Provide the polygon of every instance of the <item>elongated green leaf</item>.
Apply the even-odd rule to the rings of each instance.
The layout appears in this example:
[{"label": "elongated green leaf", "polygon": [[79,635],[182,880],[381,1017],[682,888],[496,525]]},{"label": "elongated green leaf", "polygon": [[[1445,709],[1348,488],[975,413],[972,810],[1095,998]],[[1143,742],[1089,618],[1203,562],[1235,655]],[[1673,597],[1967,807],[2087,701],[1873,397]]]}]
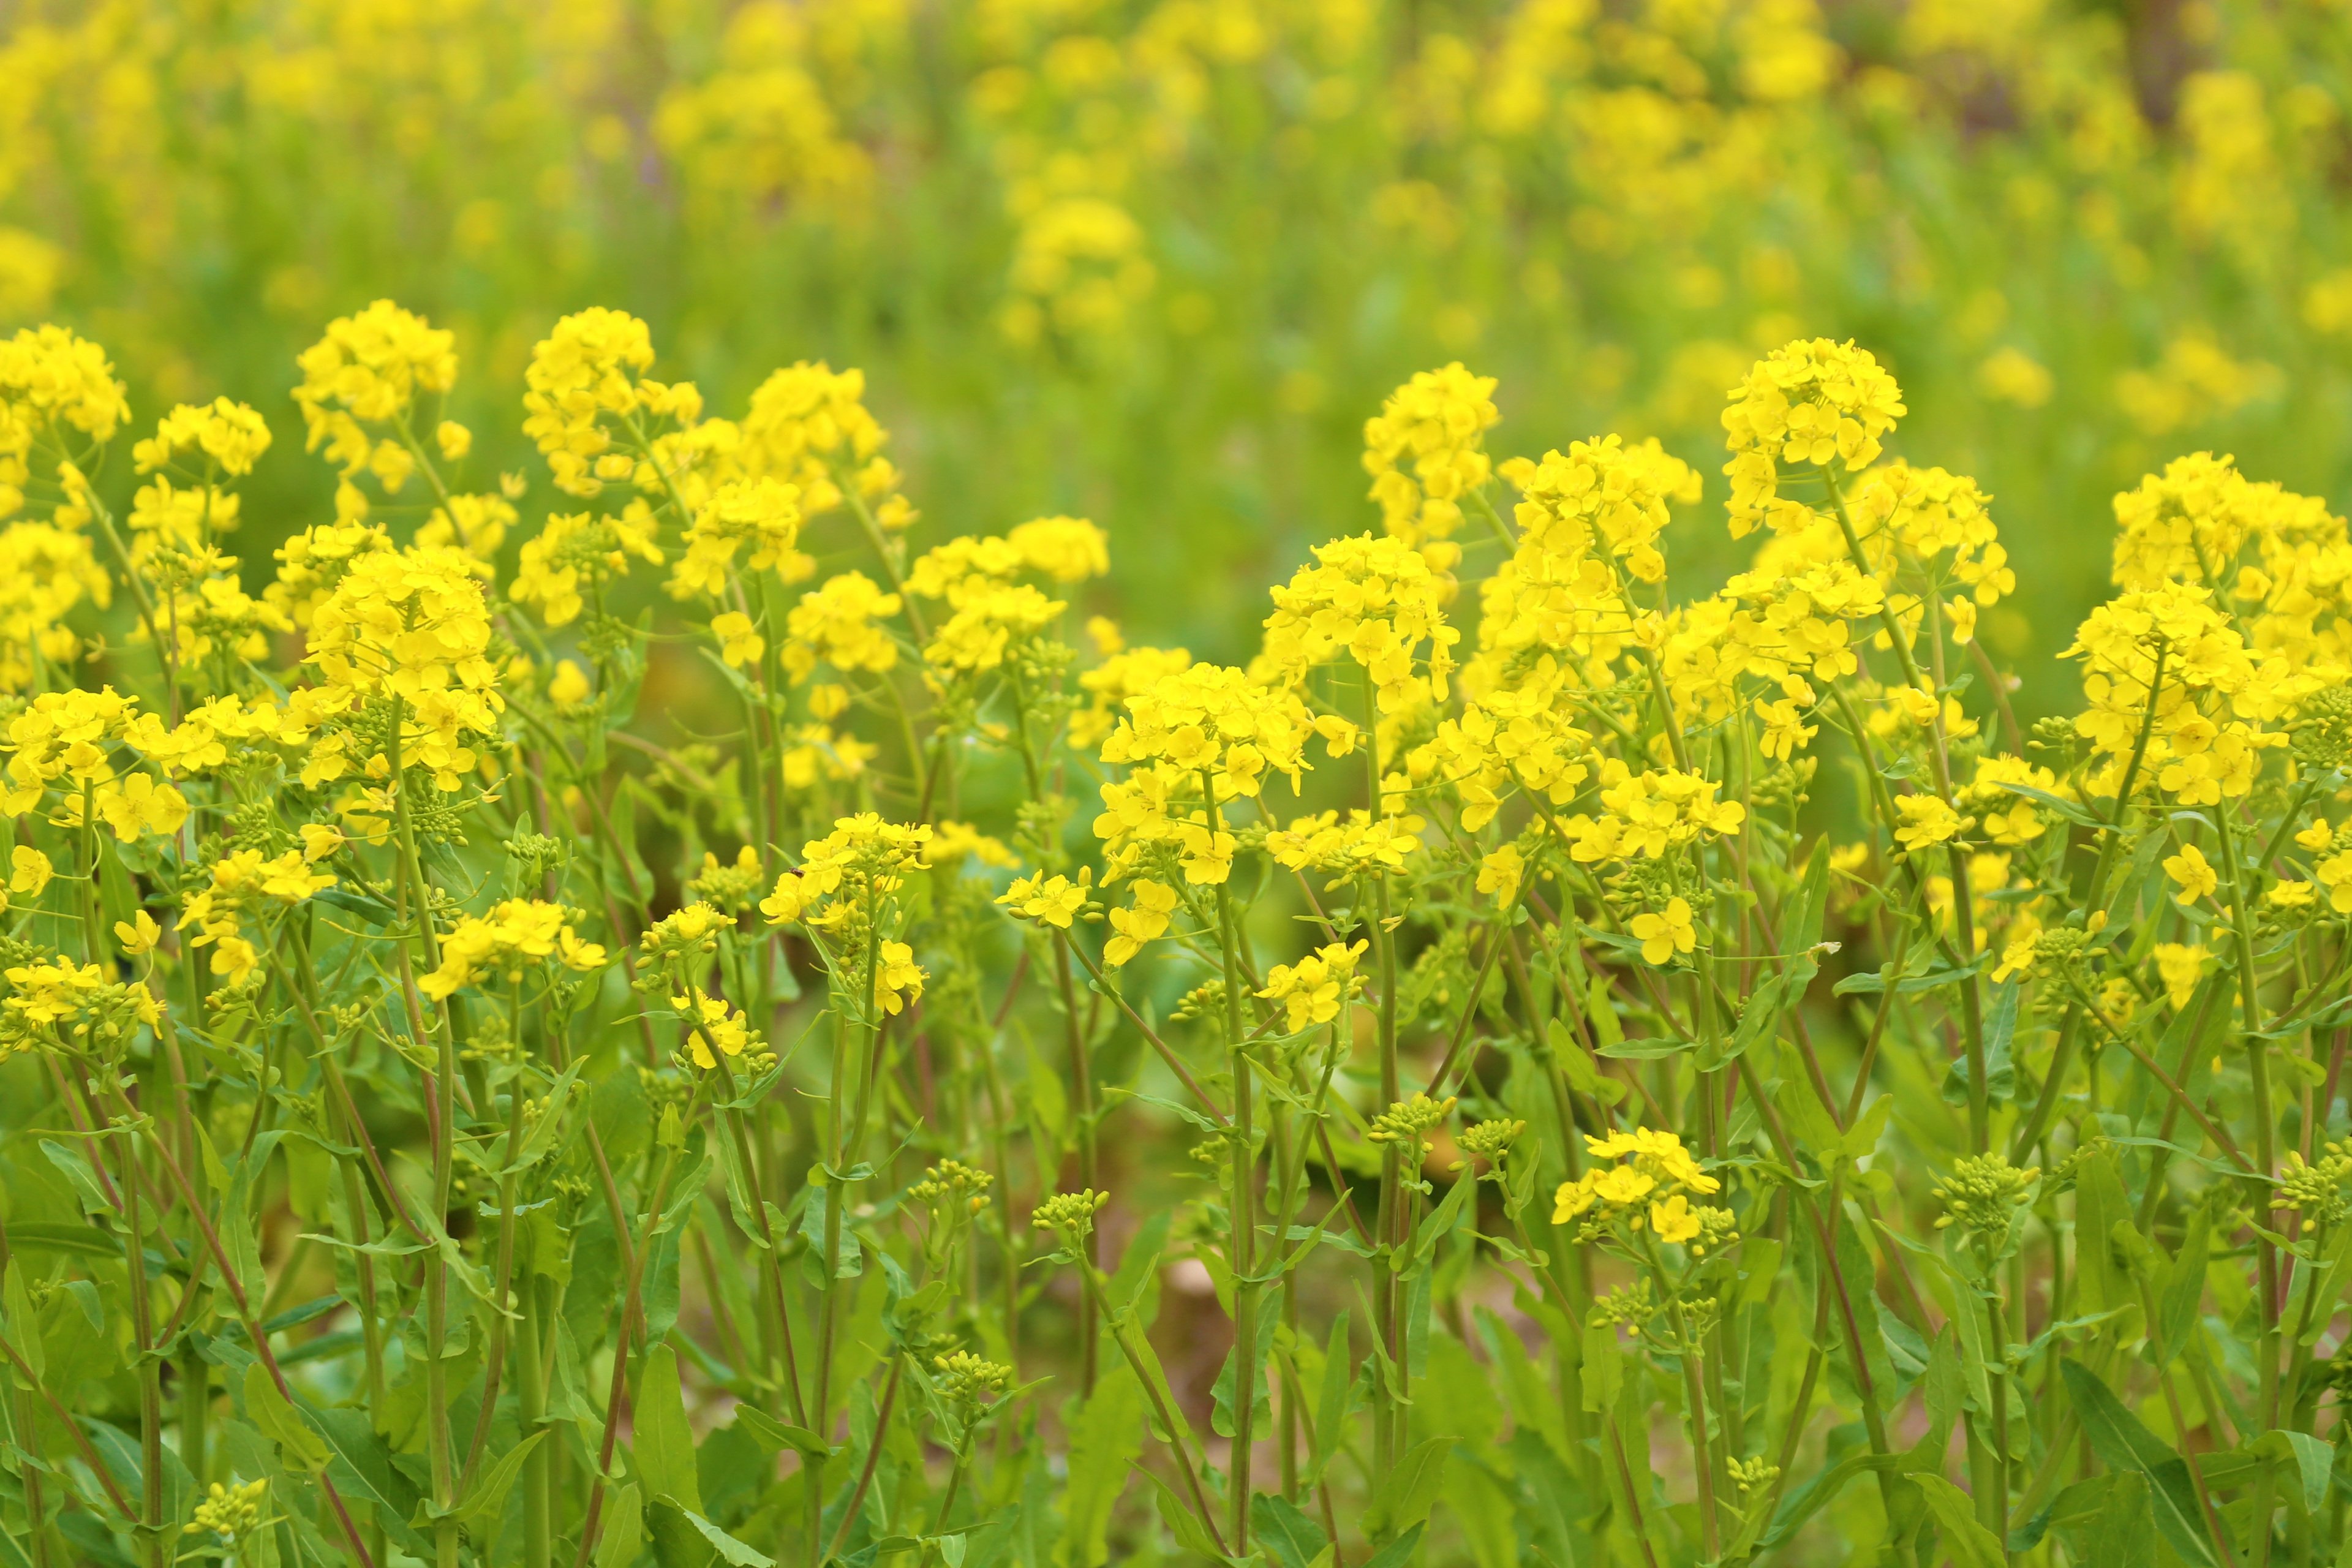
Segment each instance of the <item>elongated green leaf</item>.
[{"label": "elongated green leaf", "polygon": [[326,1468],[331,1456],[328,1446],[281,1393],[266,1369],[257,1361],[247,1366],[243,1384],[247,1415],[257,1428],[277,1444],[288,1468],[299,1473],[314,1473]]},{"label": "elongated green leaf", "polygon": [[1580,1391],[1581,1409],[1593,1413],[1606,1413],[1617,1403],[1623,1377],[1622,1355],[1614,1326],[1589,1320],[1582,1330]]},{"label": "elongated green leaf", "polygon": [[2291,1459],[2295,1467],[2301,1488],[2303,1510],[2306,1515],[2316,1516],[2326,1502],[2333,1461],[2334,1448],[2309,1434],[2278,1429],[2266,1433],[2252,1446],[2255,1452],[2276,1459]]},{"label": "elongated green leaf", "polygon": [[2157,1526],[2174,1551],[2193,1564],[2207,1565],[2215,1562],[2211,1544],[2203,1524],[2185,1462],[2144,1426],[2095,1375],[2070,1358],[2061,1363],[2066,1389],[2100,1461],[2119,1473],[2133,1472],[2145,1478]]},{"label": "elongated green leaf", "polygon": [[608,1489],[596,1559],[597,1568],[625,1568],[635,1562],[645,1542],[642,1498],[636,1486],[625,1483]]},{"label": "elongated green leaf", "polygon": [[1121,1363],[1103,1374],[1071,1428],[1066,1489],[1064,1495],[1063,1560],[1067,1568],[1098,1568],[1108,1560],[1108,1526],[1143,1444],[1143,1389],[1130,1368]]},{"label": "elongated green leaf", "polygon": [[808,1458],[824,1458],[835,1457],[842,1451],[838,1447],[826,1444],[817,1435],[804,1427],[780,1422],[745,1403],[737,1404],[733,1422],[770,1453],[780,1453],[788,1447]]},{"label": "elongated green leaf", "polygon": [[2181,1353],[2196,1326],[2198,1306],[2202,1298],[2210,1249],[2210,1214],[2201,1205],[2195,1212],[2179,1251],[2165,1272],[2158,1303],[2158,1321],[2153,1326],[2158,1365],[2168,1365]]},{"label": "elongated green leaf", "polygon": [[2000,1541],[1974,1516],[1974,1500],[1939,1474],[1921,1472],[1912,1478],[1936,1520],[1955,1568],[2005,1568],[2006,1560]]},{"label": "elongated green leaf", "polygon": [[533,1450],[549,1436],[546,1428],[541,1428],[509,1449],[493,1465],[478,1474],[474,1482],[457,1506],[457,1517],[470,1525],[495,1520],[504,1507],[507,1497]]},{"label": "elongated green leaf", "polygon": [[2115,1475],[2104,1505],[2091,1528],[2089,1561],[2100,1563],[2132,1564],[2157,1561],[2157,1519],[2151,1505],[2151,1491],[2146,1478],[2138,1472],[2126,1470]]},{"label": "elongated green leaf", "polygon": [[1251,1518],[1256,1540],[1277,1568],[1308,1568],[1330,1548],[1322,1526],[1279,1495],[1261,1493],[1252,1498]]},{"label": "elongated green leaf", "polygon": [[1374,1498],[1364,1514],[1367,1531],[1376,1537],[1418,1526],[1425,1521],[1442,1487],[1446,1459],[1452,1447],[1452,1439],[1433,1436],[1416,1445],[1397,1460],[1385,1489]]},{"label": "elongated green leaf", "polygon": [[1183,1548],[1219,1562],[1225,1561],[1224,1554],[1202,1521],[1174,1489],[1154,1472],[1145,1470],[1156,1489],[1159,1512],[1162,1521]]},{"label": "elongated green leaf", "polygon": [[1309,1468],[1311,1479],[1319,1480],[1332,1455],[1338,1450],[1350,1410],[1350,1396],[1357,1384],[1349,1348],[1348,1310],[1342,1308],[1337,1314],[1328,1344],[1316,1410],[1313,1450]]},{"label": "elongated green leaf", "polygon": [[772,1568],[774,1560],[728,1532],[697,1511],[688,1509],[680,1510],[688,1525],[701,1536],[723,1561],[736,1568]]},{"label": "elongated green leaf", "polygon": [[635,1405],[633,1448],[636,1473],[651,1497],[670,1499],[686,1510],[698,1510],[701,1501],[692,1436],[685,1413],[675,1351],[665,1342],[655,1346],[646,1358]]},{"label": "elongated green leaf", "polygon": [[1402,1568],[1412,1561],[1426,1524],[1416,1522],[1368,1558],[1361,1568]]}]

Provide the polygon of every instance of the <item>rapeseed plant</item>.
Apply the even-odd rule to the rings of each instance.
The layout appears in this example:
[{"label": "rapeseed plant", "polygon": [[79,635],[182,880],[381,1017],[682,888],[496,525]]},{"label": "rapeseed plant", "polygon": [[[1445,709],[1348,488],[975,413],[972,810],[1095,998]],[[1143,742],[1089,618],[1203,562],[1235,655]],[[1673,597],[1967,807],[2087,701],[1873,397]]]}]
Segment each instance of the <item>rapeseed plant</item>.
[{"label": "rapeseed plant", "polygon": [[[12,626],[4,702],[11,871],[1,927],[3,1532],[27,1562],[846,1563],[1174,1553],[1279,1563],[1990,1562],[2336,1560],[2352,1155],[2340,1104],[2352,889],[2352,531],[2323,505],[2198,452],[2115,498],[2114,594],[2078,627],[2079,710],[2021,729],[1976,626],[2017,588],[1991,499],[1970,479],[1902,458],[1904,392],[1869,349],[1822,338],[1771,350],[1727,391],[1726,530],[1753,553],[1716,592],[1684,591],[1668,556],[1697,475],[1661,447],[1605,435],[1496,462],[1495,384],[1455,364],[1412,379],[1365,426],[1366,521],[1269,591],[1257,654],[1235,666],[1139,647],[1077,603],[1111,564],[1104,530],[1066,515],[911,550],[912,508],[856,372],[784,370],[731,422],[662,366],[646,323],[602,308],[565,318],[527,359],[522,414],[554,499],[516,474],[496,490],[520,564],[460,521],[472,440],[439,415],[462,367],[445,331],[379,300],[301,355],[294,396],[336,483],[336,521],[290,534],[258,599],[221,552],[269,447],[259,416],[229,400],[175,406],[143,437],[102,349],[55,327],[0,345],[12,489],[0,544],[64,564]],[[103,460],[127,437],[137,472],[194,486],[119,519]],[[686,668],[730,707],[662,714]],[[1842,776],[1851,812],[1808,807]]]}]

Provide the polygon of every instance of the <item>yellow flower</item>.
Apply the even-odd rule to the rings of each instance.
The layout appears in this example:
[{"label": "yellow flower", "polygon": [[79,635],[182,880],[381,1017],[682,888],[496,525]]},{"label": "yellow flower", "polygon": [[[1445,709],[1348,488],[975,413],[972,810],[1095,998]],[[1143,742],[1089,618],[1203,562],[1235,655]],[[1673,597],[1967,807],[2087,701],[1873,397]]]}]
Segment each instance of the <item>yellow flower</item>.
[{"label": "yellow flower", "polygon": [[18,844],[11,852],[12,873],[8,884],[10,891],[36,898],[40,896],[55,874],[51,860],[43,852]]},{"label": "yellow flower", "polygon": [[1652,1230],[1659,1241],[1672,1244],[1685,1243],[1696,1237],[1701,1228],[1698,1213],[1691,1207],[1684,1195],[1676,1194],[1650,1205],[1649,1219]]},{"label": "yellow flower", "polygon": [[2184,846],[2179,853],[2165,859],[2162,864],[2171,880],[2180,886],[2175,896],[2177,904],[2186,908],[2212,894],[2218,887],[2218,874],[2194,845]]},{"label": "yellow flower", "polygon": [[2194,994],[2208,952],[2202,946],[2163,942],[2154,946],[2153,954],[2170,1005],[2176,1009],[2185,1006]]},{"label": "yellow flower", "polygon": [[1368,945],[1363,940],[1352,944],[1329,943],[1292,965],[1276,965],[1266,973],[1267,986],[1255,994],[1282,1003],[1286,1010],[1286,1026],[1292,1032],[1336,1018],[1343,1003],[1359,957]]},{"label": "yellow flower", "polygon": [[165,836],[176,833],[190,813],[189,804],[177,789],[143,773],[131,774],[121,781],[100,785],[93,793],[94,810],[123,843],[132,843],[144,834]]},{"label": "yellow flower", "polygon": [[722,658],[729,667],[738,668],[757,663],[764,654],[767,643],[755,628],[751,617],[740,612],[730,611],[717,616],[710,623],[711,631],[722,643]]},{"label": "yellow flower", "polygon": [[1906,849],[1916,851],[1950,840],[1974,822],[1974,818],[1963,816],[1939,796],[1926,795],[1908,795],[1896,797],[1895,804],[1902,821],[1895,836]]},{"label": "yellow flower", "polygon": [[161,927],[143,909],[133,912],[131,921],[116,921],[113,928],[125,956],[137,957],[152,951],[160,938]]},{"label": "yellow flower", "polygon": [[879,944],[873,991],[875,1005],[888,1015],[898,1015],[907,1004],[922,996],[927,973],[913,963],[911,949],[906,942],[886,941]]},{"label": "yellow flower", "polygon": [[2299,879],[2282,879],[2265,892],[2264,900],[2273,910],[2286,910],[2308,909],[2313,905],[2317,889],[2312,882]]},{"label": "yellow flower", "polygon": [[1475,886],[1478,891],[1491,895],[1500,905],[1507,905],[1514,901],[1525,875],[1524,857],[1516,844],[1505,843],[1481,858]]},{"label": "yellow flower", "polygon": [[1643,959],[1652,965],[1665,965],[1677,952],[1689,953],[1695,950],[1696,937],[1690,905],[1679,896],[1671,899],[1663,912],[1646,911],[1634,917],[1630,925],[1631,933],[1641,942]]},{"label": "yellow flower", "polygon": [[1032,877],[1016,879],[995,901],[1024,917],[1068,931],[1075,918],[1086,908],[1088,893],[1086,874],[1076,884],[1058,873],[1046,879]]},{"label": "yellow flower", "polygon": [[1105,944],[1104,961],[1109,967],[1120,967],[1135,957],[1149,942],[1163,936],[1180,900],[1176,889],[1159,881],[1147,879],[1133,884],[1130,908],[1111,910],[1108,917],[1114,932]]}]

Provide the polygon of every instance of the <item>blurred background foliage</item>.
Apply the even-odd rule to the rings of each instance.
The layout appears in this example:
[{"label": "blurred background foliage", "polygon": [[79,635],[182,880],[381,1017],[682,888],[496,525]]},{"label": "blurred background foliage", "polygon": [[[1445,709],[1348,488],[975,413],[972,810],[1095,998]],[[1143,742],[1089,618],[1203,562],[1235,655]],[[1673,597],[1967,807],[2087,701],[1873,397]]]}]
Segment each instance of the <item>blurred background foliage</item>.
[{"label": "blurred background foliage", "polygon": [[[1982,628],[1994,656],[2024,674],[2023,717],[2065,709],[2073,683],[2055,658],[2105,581],[2112,493],[2181,450],[2233,450],[2249,474],[2342,500],[2352,455],[2336,437],[2352,409],[2352,278],[2343,197],[2352,162],[2352,8],[2323,0],[18,0],[0,19],[0,328],[54,317],[105,342],[131,383],[138,418],[222,391],[267,411],[282,440],[248,488],[240,551],[257,581],[283,534],[331,515],[332,471],[297,453],[293,357],[327,319],[387,295],[457,330],[466,369],[450,405],[493,462],[522,467],[516,391],[528,350],[561,312],[606,303],[648,318],[667,362],[731,416],[771,368],[803,358],[860,365],[925,519],[915,543],[1056,511],[1092,514],[1112,532],[1115,605],[1136,635],[1234,659],[1254,648],[1263,589],[1326,537],[1377,526],[1360,462],[1362,421],[1409,372],[1455,358],[1501,380],[1492,451],[1534,453],[1603,429],[1660,437],[1709,476],[1709,501],[1675,526],[1676,584],[1701,592],[1733,564],[1719,510],[1723,393],[1759,351],[1801,334],[1859,338],[1895,370],[1935,447],[1910,456],[1977,475],[1993,494],[2021,588]],[[523,538],[557,498],[526,500]]]}]

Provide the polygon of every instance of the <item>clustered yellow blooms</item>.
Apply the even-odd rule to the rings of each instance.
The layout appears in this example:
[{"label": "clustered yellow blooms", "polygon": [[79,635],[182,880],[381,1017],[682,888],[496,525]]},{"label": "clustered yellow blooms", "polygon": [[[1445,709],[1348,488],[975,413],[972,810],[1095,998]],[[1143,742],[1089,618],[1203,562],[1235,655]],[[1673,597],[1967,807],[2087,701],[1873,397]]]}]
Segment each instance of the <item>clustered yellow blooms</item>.
[{"label": "clustered yellow blooms", "polygon": [[606,951],[599,944],[582,941],[573,926],[572,910],[540,900],[514,899],[497,903],[485,916],[466,916],[439,939],[440,966],[418,980],[418,990],[438,1002],[489,975],[502,974],[509,984],[520,984],[525,967],[553,960],[572,972],[588,973],[604,966]]},{"label": "clustered yellow blooms", "polygon": [[1266,985],[1255,994],[1283,1005],[1286,1027],[1294,1033],[1314,1025],[1332,1022],[1359,984],[1355,975],[1356,963],[1369,944],[1360,940],[1353,943],[1328,942],[1292,964],[1276,964],[1266,973]]},{"label": "clustered yellow blooms", "polygon": [[1729,1229],[1730,1212],[1692,1204],[1689,1199],[1719,1192],[1721,1183],[1700,1169],[1675,1132],[1639,1128],[1601,1137],[1586,1136],[1586,1146],[1593,1163],[1577,1180],[1562,1183],[1556,1192],[1552,1224],[1564,1225],[1593,1211],[1598,1224],[1623,1223],[1633,1232],[1647,1228],[1662,1242],[1687,1245],[1718,1239]]},{"label": "clustered yellow blooms", "polygon": [[320,683],[299,690],[293,704],[308,723],[333,726],[319,738],[304,773],[307,784],[331,782],[373,759],[354,756],[354,731],[341,721],[375,700],[396,703],[402,764],[425,767],[441,791],[454,791],[480,761],[474,743],[495,737],[504,703],[489,650],[491,626],[478,563],[455,548],[414,548],[358,554],[312,617],[306,657],[320,671]]},{"label": "clustered yellow blooms", "polygon": [[1051,516],[1020,524],[1003,537],[961,536],[928,552],[915,562],[907,577],[907,590],[919,598],[944,602],[951,612],[923,650],[927,665],[943,677],[974,678],[1003,668],[1012,649],[1058,625],[1066,605],[1012,578],[1024,572],[1042,574],[1061,584],[1075,584],[1108,571],[1107,538],[1090,520]]},{"label": "clustered yellow blooms", "polygon": [[[1492,398],[1496,379],[1473,375],[1458,361],[1438,370],[1418,373],[1394,392],[1364,427],[1364,468],[1373,479],[1370,498],[1380,505],[1388,536],[1417,551],[1432,541],[1449,541],[1463,524],[1462,500],[1486,484],[1493,469],[1482,445],[1484,434],[1500,420]],[[1459,558],[1459,547],[1448,545],[1433,552],[1432,566],[1445,571]]]},{"label": "clustered yellow blooms", "polygon": [[270,908],[288,909],[338,883],[334,873],[318,870],[314,862],[340,843],[339,835],[310,835],[308,846],[267,858],[259,849],[241,849],[225,855],[211,867],[209,884],[188,898],[176,925],[179,930],[195,929],[191,946],[212,948],[211,965],[214,973],[234,985],[251,974],[261,962],[260,952],[245,934],[245,920]]},{"label": "clustered yellow blooms", "polygon": [[1723,469],[1731,481],[1730,511],[1733,536],[1742,537],[1762,522],[1780,531],[1811,522],[1811,507],[1779,496],[1783,464],[1861,472],[1877,460],[1883,437],[1906,411],[1895,382],[1867,351],[1822,338],[1791,342],[1759,362],[1736,389],[1722,419],[1732,458]]},{"label": "clustered yellow blooms", "polygon": [[1718,801],[1719,784],[1700,774],[1674,769],[1633,772],[1622,761],[1611,757],[1601,764],[1599,799],[1605,811],[1600,817],[1575,815],[1561,824],[1573,858],[1583,863],[1659,857],[1708,835],[1720,836],[1738,832],[1747,818],[1746,808],[1738,802]]},{"label": "clustered yellow blooms", "polygon": [[1093,825],[1105,847],[1107,886],[1139,873],[1155,874],[1180,868],[1184,880],[1195,885],[1220,885],[1230,876],[1236,841],[1220,809],[1227,800],[1257,797],[1268,772],[1297,779],[1307,765],[1303,748],[1317,730],[1306,706],[1288,689],[1269,688],[1235,667],[1191,665],[1129,696],[1126,712],[1099,747],[1103,762],[1128,765],[1129,773],[1102,785],[1103,811]]},{"label": "clustered yellow blooms", "polygon": [[1273,590],[1274,613],[1265,623],[1264,660],[1287,681],[1299,682],[1313,669],[1342,656],[1354,660],[1376,687],[1380,711],[1390,714],[1430,700],[1444,702],[1458,631],[1447,625],[1442,610],[1450,584],[1432,572],[1423,555],[1394,537],[1346,537],[1315,548],[1317,565],[1300,569],[1286,586]]}]

